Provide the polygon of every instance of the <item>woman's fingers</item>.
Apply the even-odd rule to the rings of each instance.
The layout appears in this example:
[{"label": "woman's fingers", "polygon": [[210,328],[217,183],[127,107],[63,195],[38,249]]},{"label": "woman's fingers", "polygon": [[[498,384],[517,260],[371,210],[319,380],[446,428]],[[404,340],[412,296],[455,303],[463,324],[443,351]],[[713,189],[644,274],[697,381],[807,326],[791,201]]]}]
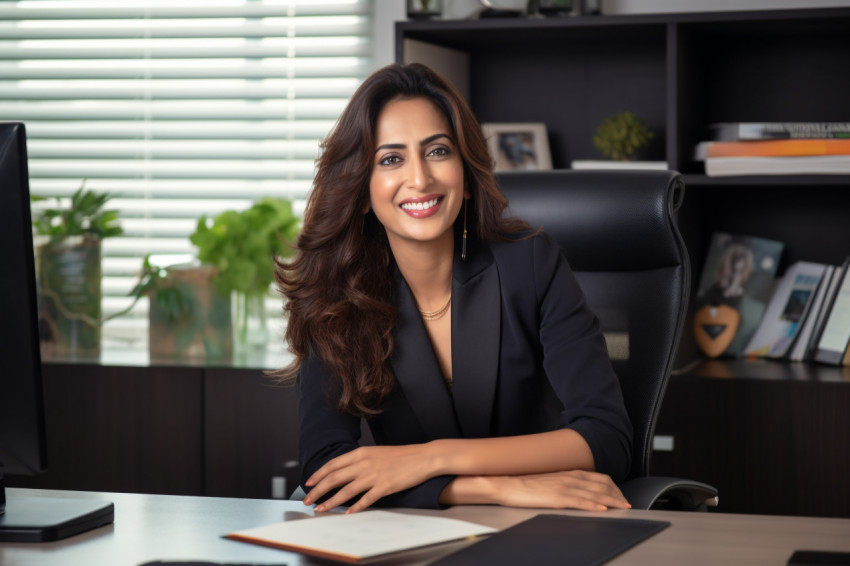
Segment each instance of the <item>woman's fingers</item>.
[{"label": "woman's fingers", "polygon": [[577,480],[575,487],[599,494],[600,498],[608,502],[605,505],[625,508],[629,508],[630,506],[617,485],[608,475],[595,472],[591,472],[580,470],[575,470],[571,471],[554,473],[555,476],[561,476]]},{"label": "woman's fingers", "polygon": [[315,512],[323,512],[328,511],[336,507],[343,505],[350,500],[354,498],[364,490],[366,489],[358,485],[358,482],[349,482],[342,487],[332,496],[325,501],[315,507]]},{"label": "woman's fingers", "polygon": [[504,478],[505,486],[503,493],[504,504],[512,506],[552,508],[570,508],[594,511],[602,511],[612,507],[626,509],[630,506],[614,483],[606,476],[591,472],[569,471],[553,473],[510,477]]},{"label": "woman's fingers", "polygon": [[311,475],[305,483],[305,487],[312,487],[316,485],[333,472],[346,467],[357,457],[358,448],[352,451],[337,457],[327,462],[318,470]]},{"label": "woman's fingers", "polygon": [[349,512],[355,512],[366,508],[382,497],[420,484],[434,475],[429,455],[418,445],[401,446],[362,447],[331,460],[310,476],[305,483],[305,487],[311,488],[304,500],[304,505],[311,505],[338,487],[339,491],[322,504],[317,510],[321,511],[345,503],[360,494],[365,494],[350,508]]}]

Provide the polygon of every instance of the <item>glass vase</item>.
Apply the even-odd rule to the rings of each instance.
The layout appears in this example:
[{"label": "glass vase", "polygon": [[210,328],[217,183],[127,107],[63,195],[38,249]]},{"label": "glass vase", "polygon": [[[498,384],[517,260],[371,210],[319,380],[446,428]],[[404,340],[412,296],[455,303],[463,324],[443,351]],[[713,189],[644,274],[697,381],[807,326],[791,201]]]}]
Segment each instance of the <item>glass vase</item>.
[{"label": "glass vase", "polygon": [[39,307],[39,327],[43,352],[69,356],[97,356],[100,352],[102,283],[101,272],[101,241],[97,239],[73,237],[59,242],[49,243],[38,247],[36,252],[38,301]]},{"label": "glass vase", "polygon": [[233,305],[233,345],[234,351],[261,350],[266,348],[270,338],[263,294],[248,294],[240,292],[234,292],[232,297]]}]

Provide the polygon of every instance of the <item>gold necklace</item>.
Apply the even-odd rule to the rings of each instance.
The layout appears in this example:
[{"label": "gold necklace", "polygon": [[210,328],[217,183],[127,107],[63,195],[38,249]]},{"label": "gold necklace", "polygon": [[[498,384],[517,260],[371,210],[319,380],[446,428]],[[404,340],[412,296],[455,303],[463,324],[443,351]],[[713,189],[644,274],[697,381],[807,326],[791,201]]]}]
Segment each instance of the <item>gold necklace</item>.
[{"label": "gold necklace", "polygon": [[420,310],[419,311],[424,320],[436,320],[442,318],[448,310],[451,303],[451,293],[446,303],[440,308],[434,311],[429,312]]}]

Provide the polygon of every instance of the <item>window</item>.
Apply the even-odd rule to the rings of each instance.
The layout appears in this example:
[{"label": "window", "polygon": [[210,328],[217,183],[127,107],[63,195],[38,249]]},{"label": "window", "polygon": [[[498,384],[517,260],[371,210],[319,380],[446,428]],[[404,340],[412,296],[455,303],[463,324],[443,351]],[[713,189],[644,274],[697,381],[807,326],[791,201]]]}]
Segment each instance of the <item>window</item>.
[{"label": "window", "polygon": [[[326,135],[347,101],[371,67],[371,8],[369,0],[32,0],[0,3],[0,119],[26,122],[32,194],[66,199],[86,180],[87,188],[114,195],[109,207],[119,209],[125,236],[104,240],[103,315],[126,309],[145,253],[152,252],[160,264],[188,259],[195,251],[188,238],[201,214],[213,216],[226,209],[242,210],[262,195],[291,198],[300,212],[311,184],[319,140]],[[103,328],[103,344],[144,347],[147,339],[147,301],[140,301],[128,314],[108,322]],[[268,308],[280,313],[280,300],[269,300]]]}]

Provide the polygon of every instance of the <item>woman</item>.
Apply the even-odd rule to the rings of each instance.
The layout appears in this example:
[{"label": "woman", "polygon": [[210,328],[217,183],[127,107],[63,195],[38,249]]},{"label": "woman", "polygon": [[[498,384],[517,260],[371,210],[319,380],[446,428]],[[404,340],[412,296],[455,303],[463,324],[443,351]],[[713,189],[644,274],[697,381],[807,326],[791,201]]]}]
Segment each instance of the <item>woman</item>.
[{"label": "woman", "polygon": [[[296,360],[279,375],[299,382],[300,457],[307,504],[318,502],[317,512],[348,503],[352,513],[373,505],[427,507],[474,503],[597,510],[630,507],[611,478],[621,479],[628,473],[632,431],[598,325],[556,243],[543,232],[532,232],[524,222],[502,216],[507,204],[493,176],[491,160],[480,127],[464,101],[449,83],[422,65],[388,66],[371,75],[356,92],[323,146],[298,245],[300,255],[290,264],[280,264],[276,273],[289,316],[287,340]],[[377,446],[358,447],[361,417],[365,417]]]}]

